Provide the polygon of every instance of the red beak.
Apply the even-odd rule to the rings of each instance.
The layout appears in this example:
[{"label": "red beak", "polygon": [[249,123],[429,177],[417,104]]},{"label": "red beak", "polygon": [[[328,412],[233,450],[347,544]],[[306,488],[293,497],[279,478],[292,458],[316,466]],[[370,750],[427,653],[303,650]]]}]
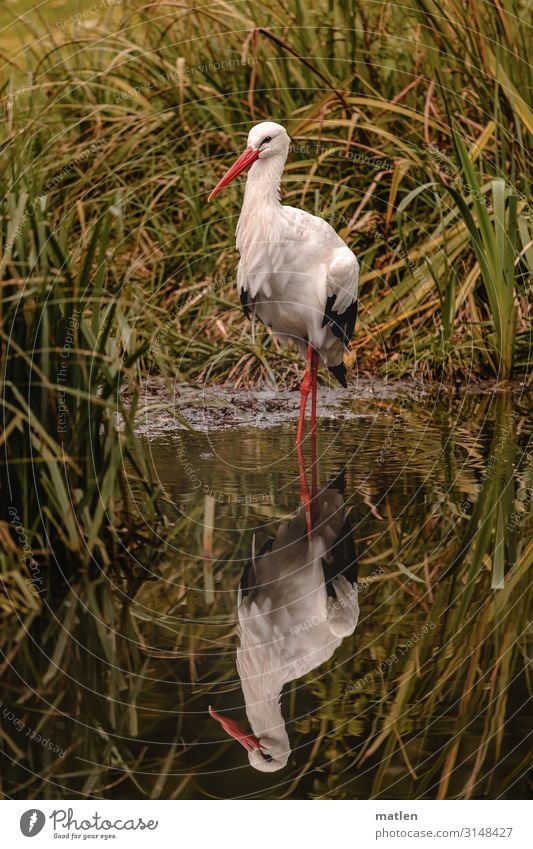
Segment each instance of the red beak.
[{"label": "red beak", "polygon": [[239,157],[222,178],[207,198],[210,202],[220,191],[254,163],[259,158],[259,151],[247,146],[246,149]]},{"label": "red beak", "polygon": [[209,705],[209,713],[213,719],[217,720],[223,728],[231,737],[235,739],[249,752],[256,748],[260,748],[259,740],[252,734],[247,734],[243,728],[235,721],[223,716],[215,711]]}]

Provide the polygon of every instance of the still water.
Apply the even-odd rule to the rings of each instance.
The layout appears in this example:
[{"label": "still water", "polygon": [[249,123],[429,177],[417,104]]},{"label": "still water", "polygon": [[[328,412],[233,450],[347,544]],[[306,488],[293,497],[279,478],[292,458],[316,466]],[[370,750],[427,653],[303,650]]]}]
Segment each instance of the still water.
[{"label": "still water", "polygon": [[8,682],[11,702],[26,724],[66,752],[60,757],[9,729],[14,756],[3,789],[11,795],[192,798],[442,798],[523,797],[527,791],[527,746],[526,629],[532,553],[530,512],[533,475],[528,412],[524,400],[501,394],[417,400],[410,396],[356,404],[349,419],[320,421],[315,444],[308,438],[300,457],[294,446],[294,426],[169,433],[141,441],[159,483],[163,526],[145,529],[161,549],[155,569],[115,570],[71,588],[54,612],[36,618],[24,639],[28,649],[18,655],[20,680],[35,682],[34,690],[18,696],[15,675]]}]

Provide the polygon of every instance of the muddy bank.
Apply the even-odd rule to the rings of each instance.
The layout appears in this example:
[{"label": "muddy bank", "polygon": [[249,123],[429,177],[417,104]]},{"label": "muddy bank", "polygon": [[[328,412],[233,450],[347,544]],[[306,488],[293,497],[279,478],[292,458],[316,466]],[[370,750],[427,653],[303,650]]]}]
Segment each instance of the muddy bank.
[{"label": "muddy bank", "polygon": [[[170,385],[161,377],[148,377],[141,385],[136,426],[137,433],[146,436],[155,436],[189,427],[201,432],[248,427],[263,428],[274,427],[297,418],[299,411],[299,394],[297,390],[262,388],[248,390],[234,389],[229,386],[196,386],[180,383]],[[431,398],[435,400],[440,396],[460,396],[466,394],[492,394],[496,392],[512,392],[518,402],[525,391],[519,383],[473,382],[459,386],[403,380],[389,381],[367,377],[362,377],[350,382],[347,389],[332,385],[319,387],[317,410],[320,419],[344,420],[372,414],[372,402],[376,403],[376,412],[383,402],[405,401],[409,403]],[[128,393],[124,388],[121,399],[127,404]]]},{"label": "muddy bank", "polygon": [[[250,390],[236,390],[226,386],[197,387],[186,384],[167,385],[163,379],[152,377],[142,383],[136,426],[137,432],[148,437],[189,427],[199,431],[207,431],[245,427],[268,428],[296,419],[299,411],[299,392],[285,389],[279,390],[266,388]],[[401,381],[390,383],[365,377],[352,383],[346,389],[329,386],[319,386],[317,411],[321,419],[347,419],[356,418],[362,414],[360,402],[381,402],[405,397],[412,399],[426,397],[430,394],[430,390],[415,382]],[[127,404],[127,391],[122,397]]]},{"label": "muddy bank", "polygon": [[[170,387],[161,378],[150,378],[142,383],[136,427],[138,433],[149,436],[190,427],[200,431],[204,431],[250,427],[264,428],[273,427],[297,418],[299,411],[299,392],[291,390],[278,390],[266,388],[250,390],[236,390],[226,386],[197,387],[186,384],[177,384]],[[426,390],[420,385],[406,381],[391,383],[363,378],[349,385],[348,389],[324,386],[319,387],[317,411],[320,418],[343,419],[356,418],[362,413],[357,409],[359,402],[392,400],[402,396],[423,397]]]}]

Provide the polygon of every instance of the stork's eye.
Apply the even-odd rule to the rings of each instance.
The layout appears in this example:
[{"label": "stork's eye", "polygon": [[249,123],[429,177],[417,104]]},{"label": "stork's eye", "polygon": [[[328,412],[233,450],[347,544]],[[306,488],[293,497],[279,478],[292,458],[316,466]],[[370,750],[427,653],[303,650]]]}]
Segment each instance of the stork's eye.
[{"label": "stork's eye", "polygon": [[260,147],[272,141],[272,137],[268,136],[262,140]]}]

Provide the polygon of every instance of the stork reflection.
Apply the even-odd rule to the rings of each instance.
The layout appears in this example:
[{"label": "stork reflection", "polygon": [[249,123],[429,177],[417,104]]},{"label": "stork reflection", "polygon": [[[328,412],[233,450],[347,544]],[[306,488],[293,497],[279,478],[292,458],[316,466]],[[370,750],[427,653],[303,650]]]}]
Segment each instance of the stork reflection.
[{"label": "stork reflection", "polygon": [[246,714],[253,733],[248,733],[240,724],[210,708],[210,713],[230,735],[246,748],[250,763],[257,770],[271,773],[286,766],[291,750],[280,702],[282,687],[318,667],[330,658],[345,638],[355,631],[359,614],[357,587],[357,560],[353,534],[344,499],[345,475],[343,470],[321,490],[318,486],[315,440],[311,435],[311,487],[308,486],[302,451],[298,451],[301,503],[294,517],[281,523],[275,536],[251,557],[243,572],[238,593],[238,615],[240,642],[236,660],[244,697]]}]

